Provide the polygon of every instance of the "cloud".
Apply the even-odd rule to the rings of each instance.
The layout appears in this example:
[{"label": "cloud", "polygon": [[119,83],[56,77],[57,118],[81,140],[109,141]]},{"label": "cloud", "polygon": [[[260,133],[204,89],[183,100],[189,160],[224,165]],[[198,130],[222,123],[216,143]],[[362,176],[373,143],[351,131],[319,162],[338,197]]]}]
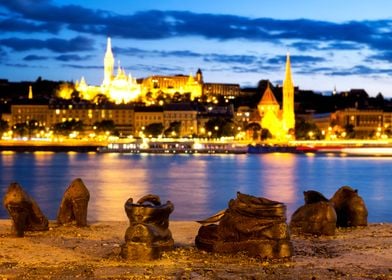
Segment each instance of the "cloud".
[{"label": "cloud", "polygon": [[93,57],[92,55],[87,55],[83,56],[75,54],[63,54],[65,55],[60,55],[54,58],[57,60],[66,62],[71,61],[84,61],[89,59]]},{"label": "cloud", "polygon": [[152,57],[150,56],[169,57],[201,57],[204,55],[203,54],[187,50],[161,51],[163,50],[153,50],[134,48],[131,47],[129,48],[114,47],[112,51],[116,54],[123,54],[128,56],[143,57],[147,56]]},{"label": "cloud", "polygon": [[[120,14],[102,10],[85,8],[80,5],[60,5],[50,0],[0,0],[0,13],[0,44],[4,50],[2,54],[0,50],[0,61],[6,57],[5,50],[22,51],[47,49],[60,55],[47,58],[43,56],[31,55],[24,57],[24,61],[51,59],[67,62],[88,60],[91,56],[74,53],[94,50],[94,42],[89,36],[93,35],[142,40],[155,40],[175,38],[194,37],[217,41],[237,40],[261,43],[270,43],[307,53],[311,55],[291,55],[292,65],[297,73],[310,74],[318,73],[333,76],[360,75],[385,75],[390,73],[388,68],[374,69],[365,63],[392,61],[392,19],[335,22],[306,19],[287,19],[255,18],[243,16],[182,11],[162,11],[154,10],[142,11],[131,14]],[[225,70],[238,73],[265,72],[284,68],[285,56],[273,57],[242,53],[233,54],[221,53],[203,53],[190,50],[154,50],[117,47],[113,49],[116,54],[138,57],[158,57],[197,58],[213,71],[220,71],[219,67]],[[334,51],[358,51],[363,49],[374,54],[370,56],[363,56],[358,65],[350,68],[332,68],[328,63],[328,56],[333,56]],[[45,39],[20,39],[19,36],[4,38],[5,34],[14,32],[27,33],[69,34],[69,30],[84,35],[68,39],[49,38]],[[182,66],[148,65],[139,64],[140,70],[155,73],[180,73],[184,70]],[[72,64],[62,64],[66,67],[88,69],[97,69],[103,66],[83,66]],[[330,51],[327,55],[320,56],[321,51]]]},{"label": "cloud", "polygon": [[213,62],[228,63],[233,64],[231,63],[250,64],[257,62],[259,58],[257,56],[251,55],[233,55],[213,54],[209,54],[204,56],[204,61],[209,62]]},{"label": "cloud", "polygon": [[153,65],[138,64],[128,68],[127,69],[135,68],[133,69],[140,71],[144,71],[148,73],[155,73],[159,75],[163,75],[161,74],[168,75],[173,74],[184,73],[184,68],[180,66],[160,65],[159,64]]},{"label": "cloud", "polygon": [[369,56],[366,60],[366,62],[374,62],[374,60],[376,60],[392,62],[392,51],[386,51],[384,52],[380,52],[377,54]]},{"label": "cloud", "polygon": [[170,51],[150,50],[134,48],[114,48],[113,50],[116,55],[117,53],[130,56],[141,57],[149,57],[153,56],[162,57],[170,57],[193,58],[202,58],[206,62],[232,63],[248,64],[257,62],[259,59],[257,56],[253,55],[224,54],[210,53],[201,53],[195,52],[188,50],[176,50]]},{"label": "cloud", "polygon": [[363,76],[374,75],[386,74],[388,75],[392,74],[392,69],[378,68],[373,68],[363,65],[357,65],[351,68],[338,70],[332,71],[328,74],[335,76],[340,76],[359,75]]},{"label": "cloud", "polygon": [[[79,5],[66,5],[60,6],[49,0],[15,0],[11,1],[5,0],[0,0],[0,6],[11,12],[11,16],[3,21],[11,23],[15,15],[19,20],[10,25],[15,29],[23,30],[27,28],[26,22],[37,21],[31,28],[35,28],[41,25],[46,27],[42,31],[55,32],[62,26],[70,30],[97,35],[108,35],[115,37],[138,39],[158,39],[189,36],[199,36],[209,39],[223,40],[238,39],[244,39],[252,41],[267,41],[275,43],[282,43],[282,40],[292,40],[309,41],[314,48],[320,42],[326,43],[326,48],[344,48],[354,48],[356,44],[364,44],[374,49],[385,50],[392,48],[392,39],[391,30],[392,20],[332,22],[307,19],[294,19],[284,20],[268,18],[255,18],[232,15],[204,13],[195,13],[187,11],[160,11],[154,10],[142,11],[127,15],[123,15],[107,11],[85,8]],[[298,42],[293,45],[302,48],[307,46]],[[49,29],[49,24],[53,25],[53,29]],[[26,21],[20,21],[22,17]]]},{"label": "cloud", "polygon": [[46,66],[40,65],[33,65],[33,66],[29,64],[21,63],[6,63],[5,65],[9,67],[22,68],[47,68]]},{"label": "cloud", "polygon": [[24,57],[23,60],[26,61],[36,61],[47,60],[50,58],[46,56],[34,55],[28,55]]},{"label": "cloud", "polygon": [[5,50],[3,50],[0,46],[0,62],[3,62],[7,56],[7,54]]},{"label": "cloud", "polygon": [[100,10],[93,10],[77,5],[71,5],[57,6],[53,4],[53,1],[49,0],[0,0],[0,7],[2,6],[13,13],[21,16],[24,18],[43,22],[68,24],[72,23],[89,24],[98,24],[104,20],[111,13]]},{"label": "cloud", "polygon": [[87,65],[71,64],[62,64],[63,67],[71,68],[76,69],[103,69],[103,66],[102,65],[98,66],[90,65],[85,66]]},{"label": "cloud", "polygon": [[392,69],[384,68],[377,68],[369,67],[365,65],[357,65],[347,68],[339,67],[341,68],[331,67],[324,67],[306,68],[302,68],[295,73],[304,75],[315,74],[319,74],[329,76],[351,76],[355,75],[364,76],[368,76],[391,75],[392,73]]},{"label": "cloud", "polygon": [[294,48],[300,51],[318,51],[339,50],[358,50],[364,48],[363,44],[358,44],[350,42],[333,41],[329,42],[311,41],[306,40],[304,41],[297,41],[290,44],[289,45],[290,48]]},{"label": "cloud", "polygon": [[[294,61],[294,65],[302,65],[306,64],[307,65],[312,64],[321,63],[326,61],[326,59],[322,57],[303,55],[290,55],[290,59],[292,66]],[[284,65],[286,61],[286,56],[275,56],[275,57],[267,59],[267,63],[274,65]]]},{"label": "cloud", "polygon": [[64,39],[52,38],[44,40],[38,39],[22,39],[14,37],[4,39],[0,39],[0,43],[4,46],[12,49],[15,51],[23,51],[39,49],[47,49],[57,53],[64,53],[80,51],[89,51],[94,49],[94,40],[88,38],[86,37],[79,36],[68,40]]},{"label": "cloud", "polygon": [[8,18],[6,19],[0,19],[0,29],[3,33],[8,32],[16,32],[29,33],[34,32],[39,33],[43,32],[54,33],[54,34],[59,32],[61,28],[61,24],[52,23],[54,24],[46,23],[39,23],[29,20],[20,19],[16,18]]}]

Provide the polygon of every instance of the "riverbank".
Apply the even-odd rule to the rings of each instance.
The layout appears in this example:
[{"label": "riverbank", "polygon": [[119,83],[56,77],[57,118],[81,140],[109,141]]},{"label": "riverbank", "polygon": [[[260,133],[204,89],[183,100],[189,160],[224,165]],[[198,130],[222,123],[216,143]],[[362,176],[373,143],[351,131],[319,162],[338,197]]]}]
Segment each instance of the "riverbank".
[{"label": "riverbank", "polygon": [[43,141],[25,140],[27,141],[19,140],[0,140],[0,151],[25,152],[34,152],[38,151],[51,152],[83,152],[81,153],[90,152],[97,152],[98,148],[106,145],[106,142],[96,142],[76,140],[69,140],[56,142],[52,141]]},{"label": "riverbank", "polygon": [[16,238],[9,236],[11,220],[0,220],[0,278],[5,279],[180,279],[237,279],[241,278],[254,279],[392,279],[392,224],[372,224],[367,227],[354,229],[338,230],[334,237],[303,237],[292,235],[291,239],[294,247],[294,256],[286,260],[261,260],[249,258],[240,254],[232,256],[212,254],[197,250],[194,246],[194,240],[200,225],[195,222],[171,221],[170,226],[175,242],[175,249],[167,253],[159,260],[147,262],[124,261],[119,255],[121,245],[124,241],[124,235],[128,222],[94,222],[84,229],[71,226],[59,227],[54,223],[50,222],[50,230],[46,232],[28,232],[24,238]]}]

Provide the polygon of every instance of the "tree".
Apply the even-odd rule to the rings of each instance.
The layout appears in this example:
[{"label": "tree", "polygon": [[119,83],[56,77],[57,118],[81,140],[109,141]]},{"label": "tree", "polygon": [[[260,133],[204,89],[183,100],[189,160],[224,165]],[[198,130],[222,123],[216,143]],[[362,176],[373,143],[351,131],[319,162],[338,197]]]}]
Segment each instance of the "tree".
[{"label": "tree", "polygon": [[96,122],[95,122],[93,126],[95,127],[98,132],[108,132],[113,133],[116,131],[116,127],[114,121],[112,120],[102,120],[104,121]]},{"label": "tree", "polygon": [[157,137],[162,134],[164,128],[162,123],[153,123],[148,125],[147,125],[144,130],[144,133],[146,136]]},{"label": "tree", "polygon": [[321,135],[322,135],[320,130],[314,123],[308,122],[303,119],[300,119],[296,121],[295,128],[295,135],[296,139],[301,140],[308,140],[321,139]]},{"label": "tree", "polygon": [[34,120],[30,120],[25,122],[15,124],[12,128],[12,130],[14,134],[19,136],[20,137],[24,137],[26,136],[30,138],[32,137],[34,133],[35,133],[42,128],[38,121]]},{"label": "tree", "polygon": [[54,124],[53,129],[53,130],[56,134],[65,135],[69,135],[71,132],[76,131],[81,132],[83,129],[83,123],[82,121],[78,121],[73,119],[74,120],[67,120],[67,121]]},{"label": "tree", "polygon": [[206,130],[210,133],[211,137],[215,138],[219,138],[223,136],[234,136],[236,131],[235,128],[234,123],[230,118],[218,117],[214,117],[216,118],[211,118],[206,124]]},{"label": "tree", "polygon": [[0,138],[1,136],[4,132],[8,131],[9,127],[9,125],[7,121],[0,119]]},{"label": "tree", "polygon": [[272,135],[269,130],[264,128],[264,129],[261,130],[261,140],[263,140],[267,139],[272,138]]},{"label": "tree", "polygon": [[31,138],[31,136],[41,128],[41,127],[38,121],[34,120],[31,120],[26,122],[26,126],[28,134],[28,137]]},{"label": "tree", "polygon": [[346,134],[346,138],[350,139],[354,139],[356,136],[355,130],[354,129],[354,125],[350,124],[348,124],[344,127]]},{"label": "tree", "polygon": [[26,123],[16,123],[12,128],[13,134],[20,137],[25,137],[25,136],[27,133]]},{"label": "tree", "polygon": [[[262,139],[266,139],[268,135],[271,135],[268,129],[262,129],[260,124],[258,123],[251,123],[246,126],[246,130],[251,132],[252,134],[252,138],[253,140],[257,140],[259,138],[259,134],[261,131],[261,137]],[[264,130],[264,135],[263,133]]]},{"label": "tree", "polygon": [[174,121],[176,122],[171,122],[169,128],[165,129],[164,134],[167,137],[179,136],[181,131],[181,122],[179,121]]}]

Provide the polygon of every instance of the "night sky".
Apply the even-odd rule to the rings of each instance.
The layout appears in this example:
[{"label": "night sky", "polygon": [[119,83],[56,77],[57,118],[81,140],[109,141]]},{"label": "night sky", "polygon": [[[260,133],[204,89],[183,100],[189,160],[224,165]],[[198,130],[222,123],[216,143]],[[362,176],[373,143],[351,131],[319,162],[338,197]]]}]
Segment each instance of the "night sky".
[{"label": "night sky", "polygon": [[338,92],[355,88],[364,88],[372,96],[380,92],[386,97],[392,97],[392,0],[330,0],[320,1],[308,0],[286,1],[266,0],[262,1],[252,0],[201,0],[197,1],[169,0],[162,1],[150,0],[131,1],[95,0],[72,1],[68,0],[0,0],[0,78],[16,81],[33,81],[40,77],[51,80],[77,81],[83,76],[89,84],[101,84],[103,77],[103,59],[107,37],[111,37],[116,62],[134,77],[140,78],[152,75],[194,74],[199,68],[203,71],[205,82],[238,83],[242,86],[255,86],[260,79],[268,79],[275,84],[280,83],[284,76],[284,64],[286,53],[290,51],[294,84],[300,88],[318,91],[332,91],[335,86]]}]

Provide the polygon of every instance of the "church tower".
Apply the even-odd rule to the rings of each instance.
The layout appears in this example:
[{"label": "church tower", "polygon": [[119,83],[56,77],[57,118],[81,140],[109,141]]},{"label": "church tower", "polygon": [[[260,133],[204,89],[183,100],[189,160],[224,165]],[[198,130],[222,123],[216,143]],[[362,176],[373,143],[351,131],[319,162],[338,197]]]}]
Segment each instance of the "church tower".
[{"label": "church tower", "polygon": [[199,68],[196,73],[196,81],[200,83],[201,85],[203,82],[203,75],[201,69]]},{"label": "church tower", "polygon": [[291,128],[292,129],[296,128],[295,127],[294,102],[294,85],[292,80],[291,71],[290,57],[288,52],[286,62],[285,76],[283,84],[283,128],[287,134]]},{"label": "church tower", "polygon": [[106,52],[104,58],[104,75],[103,86],[109,86],[111,82],[113,74],[114,64],[114,57],[112,51],[111,44],[111,40],[109,37],[107,40],[107,47]]},{"label": "church tower", "polygon": [[33,94],[32,87],[30,84],[29,88],[28,99],[33,99]]}]

